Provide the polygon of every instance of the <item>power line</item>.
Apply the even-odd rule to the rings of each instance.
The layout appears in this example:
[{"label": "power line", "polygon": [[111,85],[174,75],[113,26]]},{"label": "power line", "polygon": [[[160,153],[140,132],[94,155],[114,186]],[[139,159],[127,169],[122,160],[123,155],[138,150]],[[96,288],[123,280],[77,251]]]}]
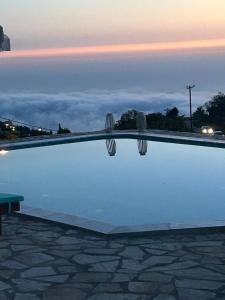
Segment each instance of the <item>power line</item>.
[{"label": "power line", "polygon": [[26,123],[11,119],[0,116],[0,120],[1,119],[5,121],[10,121],[14,123],[29,127],[33,128],[36,129],[34,128],[40,129],[46,131],[58,132],[56,131],[58,130],[54,130],[40,126],[35,125]]}]

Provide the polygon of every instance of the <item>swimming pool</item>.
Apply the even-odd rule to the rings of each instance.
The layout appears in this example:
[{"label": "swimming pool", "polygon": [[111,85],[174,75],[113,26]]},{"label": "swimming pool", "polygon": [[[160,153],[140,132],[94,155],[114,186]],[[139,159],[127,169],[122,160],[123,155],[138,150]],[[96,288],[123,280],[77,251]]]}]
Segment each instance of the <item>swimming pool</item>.
[{"label": "swimming pool", "polygon": [[0,176],[0,192],[21,194],[25,196],[25,204],[32,207],[45,209],[51,211],[74,215],[119,226],[153,225],[169,223],[184,223],[209,222],[221,220],[225,220],[225,186],[224,182],[225,172],[225,149],[224,149],[148,141],[148,153],[144,156],[140,156],[138,152],[137,141],[130,139],[116,140],[117,151],[115,156],[109,157],[104,140],[92,141],[10,151],[6,155],[0,156],[1,171]]}]

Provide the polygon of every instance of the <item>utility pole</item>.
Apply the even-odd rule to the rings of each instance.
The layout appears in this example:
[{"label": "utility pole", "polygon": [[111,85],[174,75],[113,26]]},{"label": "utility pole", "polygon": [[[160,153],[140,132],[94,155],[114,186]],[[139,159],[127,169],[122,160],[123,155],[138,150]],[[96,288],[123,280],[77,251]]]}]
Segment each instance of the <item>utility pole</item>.
[{"label": "utility pole", "polygon": [[189,85],[185,87],[189,90],[189,97],[190,113],[190,123],[191,131],[193,131],[193,125],[192,110],[192,89],[195,88],[195,85]]}]

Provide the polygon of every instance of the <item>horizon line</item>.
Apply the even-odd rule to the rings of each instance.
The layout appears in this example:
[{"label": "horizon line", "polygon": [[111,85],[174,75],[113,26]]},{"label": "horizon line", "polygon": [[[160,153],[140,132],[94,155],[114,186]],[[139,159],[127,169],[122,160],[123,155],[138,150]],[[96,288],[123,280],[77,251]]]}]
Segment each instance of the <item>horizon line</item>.
[{"label": "horizon line", "polygon": [[1,52],[1,58],[11,58],[50,57],[72,56],[76,56],[104,54],[134,53],[143,52],[161,52],[177,50],[205,49],[220,48],[225,48],[225,39],[206,39],[204,40],[190,40],[186,41],[166,42],[143,43],[135,44],[127,44],[111,45],[91,46],[75,47],[53,48],[34,49],[18,50],[13,50],[9,52]]}]

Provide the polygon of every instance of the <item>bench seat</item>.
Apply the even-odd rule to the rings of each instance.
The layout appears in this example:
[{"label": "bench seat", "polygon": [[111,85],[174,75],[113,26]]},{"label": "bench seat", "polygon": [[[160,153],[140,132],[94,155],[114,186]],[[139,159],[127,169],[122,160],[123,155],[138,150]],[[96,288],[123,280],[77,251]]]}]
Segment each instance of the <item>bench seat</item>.
[{"label": "bench seat", "polygon": [[2,226],[1,215],[17,211],[21,210],[20,209],[20,202],[23,201],[24,201],[24,197],[19,195],[11,194],[0,193],[0,236],[2,233]]},{"label": "bench seat", "polygon": [[2,203],[6,203],[15,202],[17,201],[20,202],[24,200],[24,197],[19,195],[11,194],[0,193],[0,204]]}]

